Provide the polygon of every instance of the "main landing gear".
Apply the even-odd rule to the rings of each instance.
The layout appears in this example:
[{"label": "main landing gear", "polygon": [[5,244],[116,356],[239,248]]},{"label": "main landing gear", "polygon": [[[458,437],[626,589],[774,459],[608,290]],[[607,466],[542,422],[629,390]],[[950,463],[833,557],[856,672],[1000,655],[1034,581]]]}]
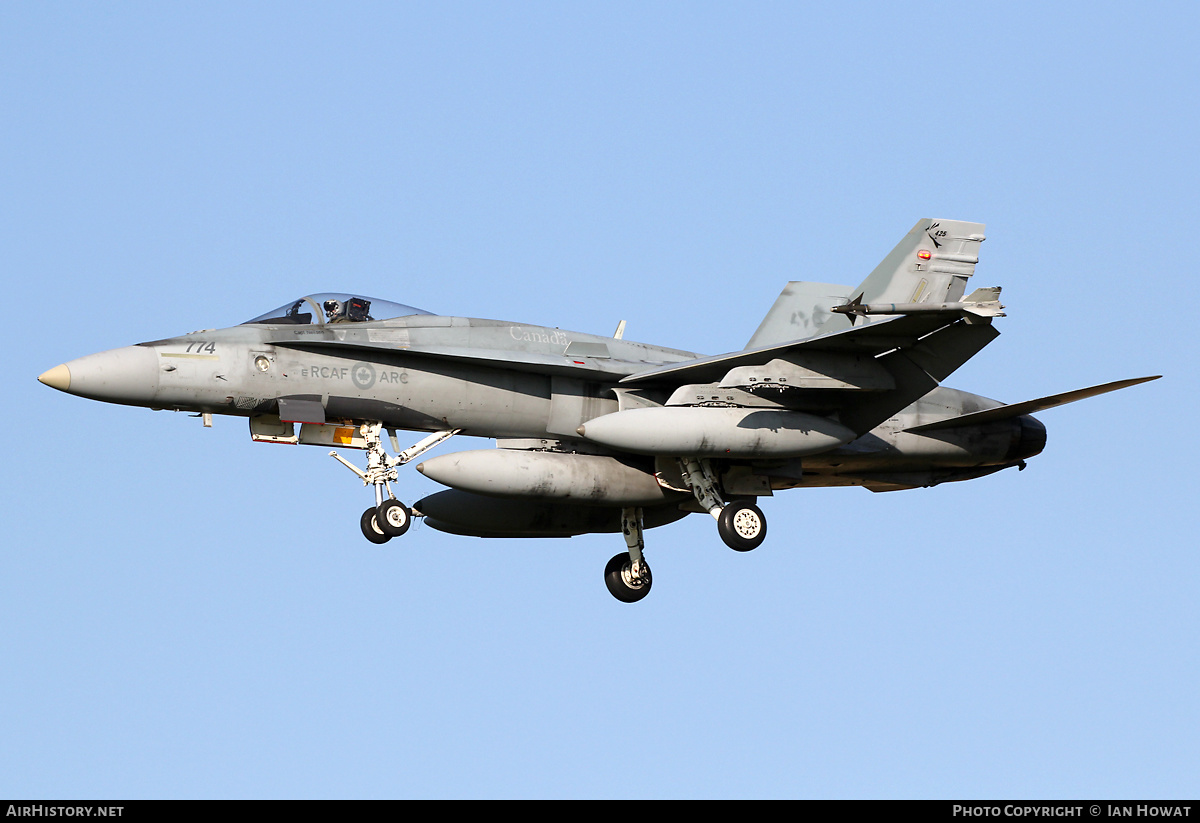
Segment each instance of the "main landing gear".
[{"label": "main landing gear", "polygon": [[642,508],[624,508],[622,512],[622,528],[628,548],[627,552],[616,555],[606,565],[604,577],[607,588],[614,597],[623,602],[630,603],[639,601],[649,593],[652,583],[651,571],[643,556],[644,543],[642,517]]},{"label": "main landing gear", "polygon": [[[741,501],[724,502],[719,491],[719,481],[708,460],[695,458],[679,459],[683,475],[698,501],[717,521],[718,533],[725,544],[736,551],[747,552],[762,544],[766,536],[766,520],[761,510],[752,503]],[[604,573],[605,584],[612,595],[620,601],[630,603],[643,599],[650,591],[652,580],[650,569],[643,556],[644,546],[642,511],[639,507],[622,509],[622,528],[628,548],[627,552],[616,555],[606,565]]]},{"label": "main landing gear", "polygon": [[761,510],[752,503],[734,501],[727,503],[722,499],[719,490],[719,481],[708,460],[695,458],[679,459],[681,469],[699,504],[717,520],[719,536],[728,547],[740,552],[750,551],[762,544],[766,536],[766,520]]},{"label": "main landing gear", "polygon": [[408,449],[400,452],[394,434],[389,429],[394,447],[400,453],[395,457],[389,456],[383,446],[380,434],[384,425],[380,422],[366,422],[359,427],[365,440],[368,464],[364,472],[334,451],[329,452],[332,456],[360,477],[365,485],[374,485],[376,505],[366,510],[360,519],[360,525],[364,536],[373,543],[382,544],[405,533],[411,525],[413,515],[411,510],[395,497],[389,482],[397,480],[397,468],[415,458],[462,430],[458,429],[436,432]]}]

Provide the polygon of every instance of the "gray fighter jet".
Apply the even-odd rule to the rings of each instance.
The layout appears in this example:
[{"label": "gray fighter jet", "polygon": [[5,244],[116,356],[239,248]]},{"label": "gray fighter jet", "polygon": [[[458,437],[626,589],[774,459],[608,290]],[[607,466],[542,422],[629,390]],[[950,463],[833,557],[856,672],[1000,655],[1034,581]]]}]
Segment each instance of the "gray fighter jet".
[{"label": "gray fighter jet", "polygon": [[[789,282],[742,351],[711,356],[623,340],[624,320],[611,338],[501,321],[445,316],[361,295],[319,294],[302,297],[232,328],[202,331],[86,356],[46,371],[38,380],[67,393],[120,404],[196,412],[211,426],[212,414],[246,417],[253,441],[364,449],[365,469],[330,451],[375,492],[374,504],[360,518],[362,533],[377,544],[406,533],[414,515],[441,531],[483,537],[565,537],[592,532],[623,532],[627,549],[611,559],[603,575],[618,600],[635,603],[648,593],[653,579],[644,555],[643,529],[669,524],[693,512],[712,514],[722,541],[739,552],[755,549],[766,537],[766,521],[755,501],[784,489],[824,486],[862,486],[873,491],[901,490],[971,479],[1016,466],[1043,450],[1047,432],[1031,413],[1156,378],[1125,380],[1010,405],[938,385],[997,336],[1000,288],[966,288],[975,270],[984,225],[923,218],[859,286]],[[446,454],[421,463],[416,470],[451,488],[406,506],[391,492],[399,467],[458,433],[496,439],[498,448]],[[431,432],[427,438],[402,451],[395,431]],[[382,445],[387,431],[395,457]]]}]

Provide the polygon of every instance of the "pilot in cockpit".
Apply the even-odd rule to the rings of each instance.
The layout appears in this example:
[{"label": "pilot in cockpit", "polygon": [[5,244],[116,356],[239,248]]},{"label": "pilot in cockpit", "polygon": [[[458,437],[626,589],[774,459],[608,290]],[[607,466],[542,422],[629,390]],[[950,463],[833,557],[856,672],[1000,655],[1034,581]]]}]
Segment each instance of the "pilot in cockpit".
[{"label": "pilot in cockpit", "polygon": [[370,311],[371,301],[358,297],[350,297],[345,302],[335,299],[326,300],[323,304],[328,323],[355,322],[362,322],[371,320]]},{"label": "pilot in cockpit", "polygon": [[345,321],[345,307],[341,300],[332,299],[324,302],[323,307],[327,318],[327,322],[331,323]]}]

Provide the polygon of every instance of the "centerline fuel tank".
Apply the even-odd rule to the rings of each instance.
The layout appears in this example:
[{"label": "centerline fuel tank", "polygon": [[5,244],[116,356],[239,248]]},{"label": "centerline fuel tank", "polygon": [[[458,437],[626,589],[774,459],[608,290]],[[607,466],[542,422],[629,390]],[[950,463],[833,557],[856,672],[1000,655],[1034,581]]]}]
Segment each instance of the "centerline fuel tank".
[{"label": "centerline fuel tank", "polygon": [[527,498],[558,502],[605,506],[656,506],[681,497],[679,493],[662,488],[651,471],[641,470],[609,456],[574,454],[507,449],[490,449],[459,452],[436,457],[417,465],[418,471],[435,481],[459,490],[496,497]]}]

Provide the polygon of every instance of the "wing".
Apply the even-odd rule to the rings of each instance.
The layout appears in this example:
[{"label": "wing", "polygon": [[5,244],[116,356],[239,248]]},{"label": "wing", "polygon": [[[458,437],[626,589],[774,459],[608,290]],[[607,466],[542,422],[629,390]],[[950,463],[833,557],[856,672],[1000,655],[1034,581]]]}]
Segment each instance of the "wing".
[{"label": "wing", "polygon": [[[885,317],[871,324],[823,334],[812,338],[669,364],[631,374],[620,381],[624,384],[636,384],[702,382],[718,380],[730,370],[737,367],[762,365],[798,352],[822,352],[876,357],[892,350],[915,348],[924,338],[958,322],[965,313],[958,311],[948,311],[943,313]],[[987,336],[989,340],[1000,334],[985,323],[975,323],[982,330],[977,336]]]}]

